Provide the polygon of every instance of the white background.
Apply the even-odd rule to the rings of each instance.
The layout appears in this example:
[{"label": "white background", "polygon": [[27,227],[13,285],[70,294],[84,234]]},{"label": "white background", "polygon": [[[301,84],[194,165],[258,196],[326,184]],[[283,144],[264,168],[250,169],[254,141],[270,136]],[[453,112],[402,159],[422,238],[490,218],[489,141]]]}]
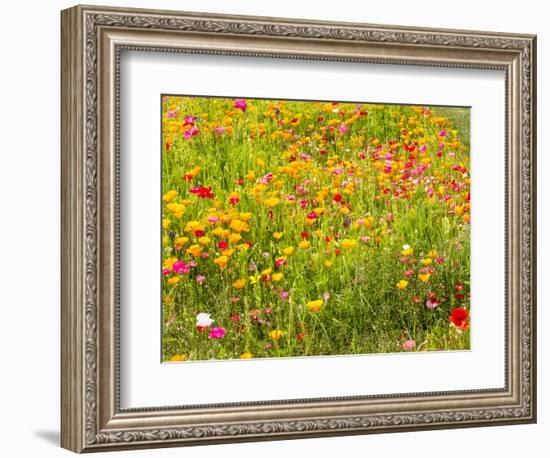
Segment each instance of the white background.
[{"label": "white background", "polygon": [[[0,393],[1,451],[5,456],[69,456],[69,452],[58,449],[59,394],[59,10],[73,3],[54,1],[3,4],[3,25],[0,30],[2,66],[0,93],[0,149],[3,161],[0,170],[0,196],[2,219],[0,243],[1,275],[0,289],[2,377]],[[275,2],[204,0],[200,3],[188,1],[119,1],[118,5],[263,15],[356,21],[379,23],[537,33],[539,37],[539,107],[538,114],[539,132],[546,123],[550,99],[543,83],[548,77],[548,61],[544,53],[546,41],[550,39],[543,2],[462,1],[448,4],[432,1],[359,2],[355,0],[279,1]],[[530,425],[377,435],[213,446],[187,449],[123,452],[118,455],[139,456],[240,456],[316,456],[353,455],[425,457],[458,457],[489,454],[501,457],[531,456],[540,457],[547,455],[550,407],[547,394],[548,378],[547,338],[539,331],[539,421],[538,425]],[[550,254],[544,244],[543,229],[548,223],[548,212],[542,213],[548,186],[543,189],[542,177],[549,175],[549,164],[542,153],[550,145],[539,134],[539,267],[539,329],[550,327],[550,314],[545,311],[545,260]]]},{"label": "white background", "polygon": [[[504,387],[504,122],[504,72],[492,71],[286,60],[133,52],[121,58],[121,223],[121,407],[139,407],[364,395],[497,388]],[[159,137],[159,99],[161,93],[177,93],[184,90],[189,94],[314,99],[471,106],[472,194],[472,314],[475,318],[472,328],[471,351],[323,357],[262,359],[174,364],[159,364],[160,327],[150,325],[159,322],[160,281],[158,277],[160,236],[158,219],[150,215],[160,215],[160,173],[150,173],[160,170]]]}]

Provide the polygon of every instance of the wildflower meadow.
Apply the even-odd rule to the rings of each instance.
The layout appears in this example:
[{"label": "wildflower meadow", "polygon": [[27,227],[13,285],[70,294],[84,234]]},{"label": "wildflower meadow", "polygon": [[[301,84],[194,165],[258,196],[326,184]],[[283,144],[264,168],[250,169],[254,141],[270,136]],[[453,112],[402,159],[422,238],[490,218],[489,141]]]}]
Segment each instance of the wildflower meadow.
[{"label": "wildflower meadow", "polygon": [[162,218],[162,361],[312,356],[470,349],[470,191],[469,108],[395,105],[353,103],[176,96],[162,96]]}]

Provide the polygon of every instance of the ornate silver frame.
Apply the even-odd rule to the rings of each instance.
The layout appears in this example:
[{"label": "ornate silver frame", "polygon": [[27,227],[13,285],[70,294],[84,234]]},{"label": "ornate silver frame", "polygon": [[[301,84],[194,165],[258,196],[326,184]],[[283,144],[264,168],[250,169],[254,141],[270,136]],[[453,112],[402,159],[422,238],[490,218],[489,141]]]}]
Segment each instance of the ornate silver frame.
[{"label": "ornate silver frame", "polygon": [[[78,6],[62,11],[62,186],[62,305],[62,399],[61,446],[77,452],[338,435],[536,422],[536,149],[536,36],[526,35],[237,16],[85,6]],[[120,51],[127,49],[160,52],[180,52],[356,62],[365,62],[503,70],[506,75],[506,218],[506,341],[505,388],[467,391],[256,402],[252,403],[122,410],[119,405],[118,302],[118,103]]]}]

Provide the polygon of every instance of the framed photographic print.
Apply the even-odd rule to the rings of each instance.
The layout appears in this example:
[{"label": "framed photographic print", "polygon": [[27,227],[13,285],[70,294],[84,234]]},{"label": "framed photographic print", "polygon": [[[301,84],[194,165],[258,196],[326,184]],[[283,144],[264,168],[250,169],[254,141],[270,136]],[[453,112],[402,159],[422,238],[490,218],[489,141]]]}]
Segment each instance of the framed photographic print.
[{"label": "framed photographic print", "polygon": [[528,35],[83,6],[62,11],[62,447],[79,452],[534,422],[536,418],[536,332],[535,36]]}]

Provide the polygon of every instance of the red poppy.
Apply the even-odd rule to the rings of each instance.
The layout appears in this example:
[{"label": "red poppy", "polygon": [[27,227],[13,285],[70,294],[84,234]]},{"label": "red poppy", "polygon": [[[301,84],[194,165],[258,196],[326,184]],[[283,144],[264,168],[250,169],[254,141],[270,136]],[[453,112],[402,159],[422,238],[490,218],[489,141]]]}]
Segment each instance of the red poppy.
[{"label": "red poppy", "polygon": [[221,249],[224,250],[228,248],[228,242],[224,240],[218,242],[217,246]]},{"label": "red poppy", "polygon": [[166,147],[166,151],[168,152],[171,146],[170,143],[166,142],[165,147]]},{"label": "red poppy", "polygon": [[310,212],[307,216],[307,218],[313,220],[317,218],[317,214],[314,212]]},{"label": "red poppy", "polygon": [[333,196],[333,200],[336,202],[340,202],[342,200],[342,196],[339,194],[337,194]]},{"label": "red poppy", "polygon": [[464,300],[464,295],[459,293],[460,294],[456,294],[455,297],[458,300]]},{"label": "red poppy", "polygon": [[182,176],[183,180],[189,182],[191,182],[193,178],[193,175],[187,174],[186,174]]},{"label": "red poppy", "polygon": [[201,237],[205,235],[205,232],[203,230],[199,229],[198,229],[194,231],[195,236],[197,237]]},{"label": "red poppy", "polygon": [[462,330],[466,330],[469,326],[468,322],[469,312],[464,308],[454,308],[449,316],[449,320],[457,327]]},{"label": "red poppy", "polygon": [[301,234],[300,234],[302,238],[307,239],[309,236],[308,232],[304,231],[302,231]]},{"label": "red poppy", "polygon": [[189,192],[196,195],[201,198],[214,198],[216,194],[212,193],[212,189],[211,187],[205,188],[207,187],[192,187]]},{"label": "red poppy", "polygon": [[233,205],[235,205],[241,200],[237,197],[232,197],[229,199],[229,203]]}]

